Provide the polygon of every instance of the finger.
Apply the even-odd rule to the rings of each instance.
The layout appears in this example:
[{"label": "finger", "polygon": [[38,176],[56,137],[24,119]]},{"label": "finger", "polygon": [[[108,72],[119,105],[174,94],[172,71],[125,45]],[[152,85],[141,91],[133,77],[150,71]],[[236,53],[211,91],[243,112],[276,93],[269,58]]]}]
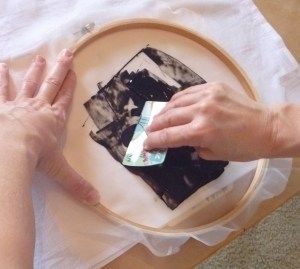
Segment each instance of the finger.
[{"label": "finger", "polygon": [[196,150],[200,158],[207,160],[219,160],[215,154],[209,149],[205,148],[196,148]]},{"label": "finger", "polygon": [[59,55],[56,63],[54,67],[44,81],[37,95],[37,97],[42,99],[52,104],[52,103],[60,89],[65,78],[72,64],[73,57],[73,53],[69,50],[68,49],[64,49]]},{"label": "finger", "polygon": [[173,101],[170,101],[157,115],[158,116],[162,115],[167,112],[175,108],[180,108],[193,105],[194,104],[198,102],[199,100],[198,96],[194,93],[190,93],[192,94],[188,94],[184,95]]},{"label": "finger", "polygon": [[23,97],[27,97],[29,98],[33,97],[40,85],[46,62],[44,58],[42,56],[38,55],[33,61],[29,68],[29,69],[26,74],[20,91],[17,95],[17,98]]},{"label": "finger", "polygon": [[155,117],[154,118],[151,124],[148,128],[147,131],[148,133],[160,130],[174,126],[183,125],[184,125],[190,122],[193,118],[193,111],[189,108],[174,108],[165,113],[161,115],[160,114]]},{"label": "finger", "polygon": [[173,101],[183,96],[183,95],[195,93],[200,91],[209,87],[209,84],[207,83],[203,84],[202,84],[190,87],[184,90],[179,92],[172,96],[171,101]]},{"label": "finger", "polygon": [[184,125],[176,126],[157,131],[149,133],[144,143],[144,149],[148,151],[151,150],[155,149],[172,148],[184,146],[192,146],[193,142],[194,142],[191,136],[189,135],[190,131],[190,126],[191,125],[188,124]]},{"label": "finger", "polygon": [[76,76],[74,71],[70,69],[62,85],[61,89],[54,100],[53,107],[59,110],[59,112],[67,114],[71,106],[72,101],[75,87],[76,85]]},{"label": "finger", "polygon": [[52,177],[65,189],[75,198],[86,203],[90,205],[96,205],[99,201],[99,194],[97,190],[88,182],[81,177],[68,163],[62,154],[57,154],[53,160],[47,160],[47,165],[42,168],[48,175]]},{"label": "finger", "polygon": [[8,100],[8,96],[9,78],[9,71],[8,66],[4,63],[0,63],[0,103],[3,103],[7,101]]}]

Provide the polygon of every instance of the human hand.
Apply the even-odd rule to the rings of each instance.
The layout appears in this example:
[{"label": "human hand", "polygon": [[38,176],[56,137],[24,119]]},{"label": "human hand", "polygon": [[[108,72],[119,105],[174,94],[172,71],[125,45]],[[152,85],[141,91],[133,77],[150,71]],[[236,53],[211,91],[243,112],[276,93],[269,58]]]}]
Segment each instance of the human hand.
[{"label": "human hand", "polygon": [[55,65],[44,81],[42,81],[43,73],[46,64],[45,59],[38,55],[33,61],[24,79],[23,84],[13,100],[9,100],[8,77],[8,67],[4,64],[0,64],[0,122],[1,126],[0,135],[0,143],[7,143],[15,144],[31,157],[28,158],[33,162],[36,169],[55,179],[67,190],[77,198],[89,204],[96,204],[99,199],[99,195],[92,185],[86,181],[74,170],[70,166],[62,154],[62,138],[68,116],[68,112],[70,108],[76,81],[75,73],[70,69],[72,64],[73,56],[71,51],[65,49],[60,54]]},{"label": "human hand", "polygon": [[275,124],[276,112],[269,108],[232,89],[226,85],[218,83],[209,83],[201,85],[195,86],[175,94],[166,106],[154,119],[148,130],[148,136],[143,147],[147,150],[185,146],[190,146],[195,147],[200,157],[209,160],[220,160],[243,161],[258,159],[272,155],[272,151],[276,138],[276,128]]}]

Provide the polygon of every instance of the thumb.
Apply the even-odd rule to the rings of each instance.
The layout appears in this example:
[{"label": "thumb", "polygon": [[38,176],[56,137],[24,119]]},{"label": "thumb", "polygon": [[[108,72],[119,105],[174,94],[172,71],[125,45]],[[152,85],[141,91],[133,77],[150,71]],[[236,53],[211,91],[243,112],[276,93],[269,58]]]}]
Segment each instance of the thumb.
[{"label": "thumb", "polygon": [[84,202],[90,205],[94,205],[98,203],[100,197],[98,191],[87,181],[82,178],[69,164],[62,154],[63,153],[58,153],[49,159],[49,155],[46,161],[42,160],[39,166],[40,170],[41,170],[49,176],[55,180],[75,198]]},{"label": "thumb", "polygon": [[215,155],[210,149],[197,147],[195,148],[200,158],[207,160],[218,160],[218,159]]}]

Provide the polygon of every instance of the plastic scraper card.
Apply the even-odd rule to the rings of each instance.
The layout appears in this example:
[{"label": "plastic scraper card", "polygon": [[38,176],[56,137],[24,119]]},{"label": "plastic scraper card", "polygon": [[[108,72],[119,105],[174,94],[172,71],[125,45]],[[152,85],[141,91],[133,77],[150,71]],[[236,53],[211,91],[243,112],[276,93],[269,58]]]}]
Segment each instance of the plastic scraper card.
[{"label": "plastic scraper card", "polygon": [[166,156],[167,150],[159,150],[148,152],[143,149],[143,144],[147,137],[147,132],[146,134],[147,127],[152,123],[153,117],[159,113],[165,106],[167,102],[146,101],[141,114],[139,121],[136,126],[132,139],[130,142],[125,155],[122,163],[127,166],[150,166],[162,164],[164,161]]}]

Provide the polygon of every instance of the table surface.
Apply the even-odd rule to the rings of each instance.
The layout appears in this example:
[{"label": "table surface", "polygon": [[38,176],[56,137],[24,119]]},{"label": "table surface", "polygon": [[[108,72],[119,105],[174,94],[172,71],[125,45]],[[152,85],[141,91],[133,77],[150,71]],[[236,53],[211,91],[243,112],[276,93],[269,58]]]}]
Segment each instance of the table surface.
[{"label": "table surface", "polygon": [[[206,259],[218,250],[224,247],[235,238],[240,235],[253,226],[293,196],[300,192],[300,169],[294,169],[291,175],[286,189],[282,194],[266,201],[262,203],[257,211],[245,227],[239,231],[233,233],[223,242],[213,247],[209,247],[191,238],[182,248],[180,252],[171,256],[160,258],[153,255],[142,245],[138,244],[124,254],[107,265],[103,268],[110,269],[115,269],[120,268],[125,269],[129,268],[150,269],[179,269],[192,268]],[[268,21],[281,36],[287,46],[299,63],[300,59],[300,32],[298,28],[300,24],[300,4],[299,0],[288,0],[284,1],[278,0],[253,0]],[[293,168],[300,168],[300,158],[293,160]]]}]

